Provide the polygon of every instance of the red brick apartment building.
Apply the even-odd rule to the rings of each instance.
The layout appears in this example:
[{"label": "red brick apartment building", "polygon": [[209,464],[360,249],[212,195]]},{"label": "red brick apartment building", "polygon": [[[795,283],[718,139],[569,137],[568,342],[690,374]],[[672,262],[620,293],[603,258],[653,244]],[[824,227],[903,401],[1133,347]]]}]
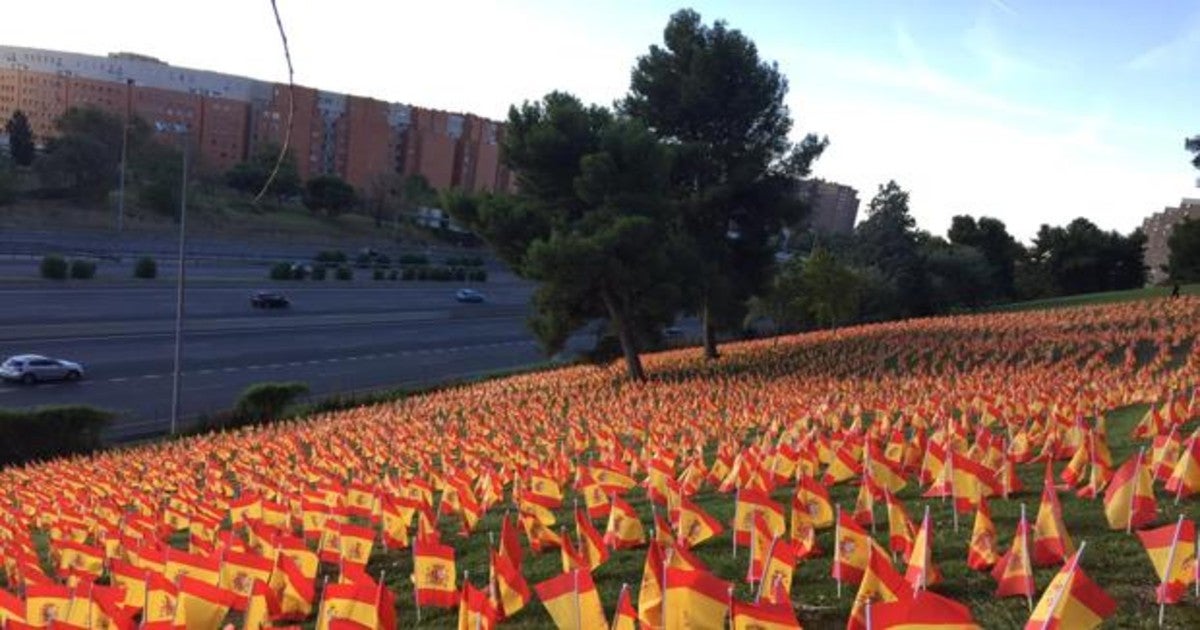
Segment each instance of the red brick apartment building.
[{"label": "red brick apartment building", "polygon": [[[72,106],[92,105],[119,115],[136,115],[151,123],[182,123],[187,126],[201,168],[213,173],[223,172],[268,143],[281,143],[285,135],[289,109],[289,91],[286,85],[213,72],[175,67],[148,56],[116,52],[105,57],[0,45],[0,120],[7,120],[17,108],[26,112],[38,143],[54,135],[54,120]],[[302,178],[333,172],[362,190],[381,175],[394,174],[422,174],[436,188],[456,187],[474,191],[509,190],[510,174],[500,165],[498,141],[504,129],[500,123],[470,114],[460,114],[295,86],[291,146]]]}]

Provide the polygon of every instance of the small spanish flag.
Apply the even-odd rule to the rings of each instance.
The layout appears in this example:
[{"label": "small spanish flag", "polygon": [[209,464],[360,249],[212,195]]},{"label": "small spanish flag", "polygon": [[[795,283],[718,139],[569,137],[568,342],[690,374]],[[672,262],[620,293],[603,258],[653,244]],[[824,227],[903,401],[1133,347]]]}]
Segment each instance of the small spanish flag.
[{"label": "small spanish flag", "polygon": [[597,590],[588,571],[576,569],[535,585],[534,589],[559,630],[587,630],[608,628]]},{"label": "small spanish flag", "polygon": [[729,609],[731,583],[717,578],[706,570],[685,570],[669,568],[666,571],[666,587],[662,604],[663,630],[723,630]]},{"label": "small spanish flag", "polygon": [[456,585],[456,574],[454,548],[435,542],[416,539],[413,544],[414,572],[412,578],[414,582],[417,604],[421,606],[452,608],[458,604],[459,597]]}]

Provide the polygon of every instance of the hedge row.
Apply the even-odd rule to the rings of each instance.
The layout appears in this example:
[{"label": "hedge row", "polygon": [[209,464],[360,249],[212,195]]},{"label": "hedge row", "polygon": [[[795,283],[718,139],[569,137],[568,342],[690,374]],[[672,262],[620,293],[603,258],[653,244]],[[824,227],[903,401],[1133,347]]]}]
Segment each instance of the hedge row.
[{"label": "hedge row", "polygon": [[55,457],[90,453],[102,447],[101,432],[114,417],[112,413],[89,406],[55,406],[24,410],[0,410],[0,466],[18,464]]},{"label": "hedge row", "polygon": [[[486,282],[488,278],[487,270],[479,268],[429,266],[406,266],[400,269],[390,269],[376,268],[372,270],[372,279],[379,281],[385,280],[430,281]],[[325,280],[327,276],[327,269],[321,266],[313,267],[310,272],[304,267],[285,262],[272,265],[268,275],[271,280],[303,280],[307,278],[314,280]],[[334,278],[345,281],[353,279],[353,271],[350,267],[341,266],[334,268]]]}]

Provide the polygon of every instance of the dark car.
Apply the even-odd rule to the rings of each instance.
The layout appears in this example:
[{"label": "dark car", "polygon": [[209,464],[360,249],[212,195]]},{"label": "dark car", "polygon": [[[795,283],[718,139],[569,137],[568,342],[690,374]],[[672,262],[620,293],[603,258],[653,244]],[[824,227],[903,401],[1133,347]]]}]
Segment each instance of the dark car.
[{"label": "dark car", "polygon": [[283,308],[289,306],[290,302],[285,296],[280,293],[265,291],[258,291],[251,295],[250,301],[253,308]]}]

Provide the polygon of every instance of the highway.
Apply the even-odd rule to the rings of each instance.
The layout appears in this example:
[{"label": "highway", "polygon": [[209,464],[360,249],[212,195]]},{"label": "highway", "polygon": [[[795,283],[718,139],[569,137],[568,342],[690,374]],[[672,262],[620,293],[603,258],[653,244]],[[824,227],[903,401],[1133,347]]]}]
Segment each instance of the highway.
[{"label": "highway", "polygon": [[[303,381],[311,387],[313,400],[335,393],[433,382],[534,363],[544,359],[525,324],[532,287],[509,276],[477,287],[488,297],[485,304],[458,304],[453,298],[455,283],[371,282],[261,285],[198,282],[187,289],[185,313],[181,417],[188,419],[231,407],[241,391],[250,384],[267,381]],[[111,439],[125,439],[165,431],[171,404],[175,287],[160,280],[149,286],[0,286],[0,358],[28,352],[83,362],[88,375],[78,383],[0,384],[0,408],[86,403],[114,411],[120,418],[110,431]],[[293,301],[290,309],[251,309],[249,295],[254,288],[279,288]]]}]

